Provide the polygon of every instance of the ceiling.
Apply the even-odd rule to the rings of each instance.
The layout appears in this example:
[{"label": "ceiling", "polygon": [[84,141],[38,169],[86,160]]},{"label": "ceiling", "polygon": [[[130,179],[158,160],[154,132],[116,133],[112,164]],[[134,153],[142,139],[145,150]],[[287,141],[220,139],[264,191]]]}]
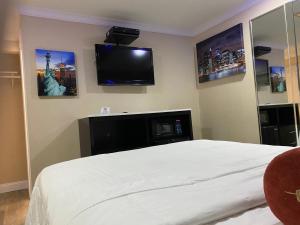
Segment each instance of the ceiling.
[{"label": "ceiling", "polygon": [[20,10],[23,14],[50,18],[54,18],[70,20],[74,20],[78,22],[83,21],[99,24],[109,25],[113,24],[118,25],[129,25],[133,27],[146,30],[180,35],[193,36],[237,14],[262,1],[263,0],[183,0],[92,0],[51,0],[47,1],[43,0],[18,0]]}]

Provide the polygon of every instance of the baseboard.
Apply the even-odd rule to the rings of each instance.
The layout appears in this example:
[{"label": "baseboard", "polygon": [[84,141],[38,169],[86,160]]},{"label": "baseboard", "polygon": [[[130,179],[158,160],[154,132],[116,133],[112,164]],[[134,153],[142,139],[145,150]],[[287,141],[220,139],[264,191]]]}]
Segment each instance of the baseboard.
[{"label": "baseboard", "polygon": [[28,182],[26,179],[25,181],[21,181],[10,183],[0,184],[0,193],[4,193],[8,192],[21,190],[28,189]]}]

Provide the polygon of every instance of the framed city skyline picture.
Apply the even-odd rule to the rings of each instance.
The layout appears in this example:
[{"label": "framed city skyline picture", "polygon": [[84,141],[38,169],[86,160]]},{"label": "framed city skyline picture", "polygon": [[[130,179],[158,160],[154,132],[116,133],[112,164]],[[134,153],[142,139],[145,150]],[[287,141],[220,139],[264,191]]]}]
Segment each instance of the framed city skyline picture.
[{"label": "framed city skyline picture", "polygon": [[281,93],[286,92],[286,83],[285,72],[284,67],[280,66],[272,66],[274,67],[270,67],[270,73],[271,89],[273,93]]},{"label": "framed city skyline picture", "polygon": [[36,61],[36,71],[37,75],[38,95],[41,96],[77,96],[77,84],[76,77],[75,56],[74,52],[60,51],[40,49],[35,49]]},{"label": "framed city skyline picture", "polygon": [[235,26],[216,35],[198,43],[197,42],[196,48],[197,56],[198,78],[198,82],[201,83],[219,79],[230,76],[240,74],[246,74],[245,55],[243,36],[243,27],[241,23]]}]

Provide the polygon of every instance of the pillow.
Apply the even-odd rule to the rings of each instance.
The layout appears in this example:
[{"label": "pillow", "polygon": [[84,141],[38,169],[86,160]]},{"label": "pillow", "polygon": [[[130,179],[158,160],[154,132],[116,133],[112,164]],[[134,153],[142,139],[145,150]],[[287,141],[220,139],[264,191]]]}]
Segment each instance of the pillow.
[{"label": "pillow", "polygon": [[300,148],[297,148],[286,152],[274,158],[268,166],[265,172],[264,177],[264,190],[266,199],[269,206],[271,210],[277,218],[281,220],[285,225],[300,225]]}]

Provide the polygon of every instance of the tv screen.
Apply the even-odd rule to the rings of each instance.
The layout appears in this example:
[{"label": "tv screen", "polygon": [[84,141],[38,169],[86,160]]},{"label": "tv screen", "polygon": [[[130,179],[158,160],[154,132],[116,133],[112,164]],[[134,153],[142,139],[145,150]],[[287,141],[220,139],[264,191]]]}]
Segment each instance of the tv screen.
[{"label": "tv screen", "polygon": [[97,72],[98,84],[101,85],[154,85],[154,73],[153,60],[152,49],[148,48],[141,48],[120,46],[104,45],[96,44],[96,54]]},{"label": "tv screen", "polygon": [[256,79],[258,85],[263,86],[270,85],[269,74],[269,69],[268,60],[258,59],[255,60]]}]

